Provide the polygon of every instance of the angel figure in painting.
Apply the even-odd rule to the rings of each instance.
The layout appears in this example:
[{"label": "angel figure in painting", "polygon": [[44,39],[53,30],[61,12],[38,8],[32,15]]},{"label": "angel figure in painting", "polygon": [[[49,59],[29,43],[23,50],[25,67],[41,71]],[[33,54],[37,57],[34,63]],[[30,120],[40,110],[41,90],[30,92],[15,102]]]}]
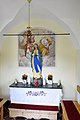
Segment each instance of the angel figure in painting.
[{"label": "angel figure in painting", "polygon": [[42,75],[42,56],[39,49],[38,44],[34,44],[34,50],[32,51],[31,58],[31,64],[33,75],[34,78],[40,78]]}]

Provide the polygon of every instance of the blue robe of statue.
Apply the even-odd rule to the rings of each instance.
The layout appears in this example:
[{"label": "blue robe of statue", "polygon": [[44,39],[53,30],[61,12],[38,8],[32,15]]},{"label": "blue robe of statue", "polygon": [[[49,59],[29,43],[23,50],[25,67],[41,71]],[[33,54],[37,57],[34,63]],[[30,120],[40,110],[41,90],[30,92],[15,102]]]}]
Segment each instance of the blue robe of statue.
[{"label": "blue robe of statue", "polygon": [[38,73],[41,74],[42,72],[42,56],[40,52],[40,51],[39,49],[37,54],[34,54],[34,50],[33,49],[31,56],[31,63],[32,71],[34,75],[34,77],[37,76],[35,77],[39,76]]}]

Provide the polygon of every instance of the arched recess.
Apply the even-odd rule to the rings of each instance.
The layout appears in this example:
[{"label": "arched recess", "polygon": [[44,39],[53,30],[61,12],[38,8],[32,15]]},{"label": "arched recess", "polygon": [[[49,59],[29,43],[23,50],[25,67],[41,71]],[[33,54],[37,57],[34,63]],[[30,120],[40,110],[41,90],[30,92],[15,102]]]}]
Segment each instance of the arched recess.
[{"label": "arched recess", "polygon": [[[57,82],[60,78],[62,83],[63,84],[65,89],[64,90],[65,95],[64,98],[74,98],[75,96],[74,86],[75,87],[76,72],[75,68],[76,62],[75,57],[76,59],[76,54],[75,49],[78,45],[76,42],[76,38],[67,24],[63,22],[63,21],[51,12],[45,8],[40,5],[39,3],[34,3],[36,4],[33,4],[31,12],[31,24],[32,28],[39,27],[41,27],[46,28],[55,33],[70,32],[70,36],[55,36],[56,44],[56,64],[56,68],[44,68],[43,73],[44,76],[46,76],[49,72],[55,76],[55,77],[54,81]],[[4,83],[4,88],[3,86],[2,90],[4,97],[5,95],[9,97],[9,90],[7,86],[14,81],[15,77],[17,77],[20,81],[21,79],[21,75],[23,72],[27,72],[27,74],[31,75],[31,70],[28,68],[22,68],[18,67],[18,56],[17,58],[18,54],[18,38],[16,37],[3,37],[2,34],[5,33],[19,33],[25,30],[27,26],[28,21],[27,16],[27,5],[24,5],[19,11],[16,15],[14,19],[8,24],[5,27],[1,32],[0,41],[1,39],[2,45],[0,44],[2,48],[1,66],[1,75],[2,87]],[[6,82],[2,81],[6,79]],[[73,90],[70,92],[71,88]]]},{"label": "arched recess", "polygon": [[[52,30],[57,33],[66,32],[66,33],[68,32],[70,33],[70,37],[73,45],[74,45],[75,48],[78,48],[79,47],[79,43],[78,45],[76,38],[72,32],[72,31],[67,24],[62,21],[61,19],[56,16],[56,14],[52,14],[54,13],[48,10],[50,9],[48,9],[43,6],[41,6],[40,2],[36,2],[35,4],[34,1],[31,7],[31,26],[34,27],[44,27],[49,29]],[[1,47],[4,42],[5,38],[3,37],[3,33],[14,33],[18,32],[17,33],[21,32],[21,31],[26,29],[28,22],[28,10],[27,6],[28,7],[26,3],[18,12],[11,22],[8,23],[3,29],[0,34],[1,45],[0,45]],[[17,29],[18,28],[20,29]]]}]

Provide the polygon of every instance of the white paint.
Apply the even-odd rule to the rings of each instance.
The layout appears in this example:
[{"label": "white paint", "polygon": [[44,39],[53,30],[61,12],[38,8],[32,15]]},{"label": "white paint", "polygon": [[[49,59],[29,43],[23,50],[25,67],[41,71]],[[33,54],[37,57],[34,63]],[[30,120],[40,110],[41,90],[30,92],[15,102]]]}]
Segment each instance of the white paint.
[{"label": "white paint", "polygon": [[[52,0],[48,1],[50,0],[42,0],[44,1],[36,0],[32,0],[31,5],[31,19],[49,19],[54,21],[54,20],[60,23],[61,25],[60,20],[63,24],[63,21],[71,30],[68,29],[68,32],[70,32],[72,37],[74,38],[72,40],[75,46],[75,47],[79,49],[80,47],[80,31],[79,33],[80,29],[80,16],[78,11],[80,11],[80,6],[79,8],[80,0],[61,0],[60,2],[57,0],[56,1]],[[1,33],[0,38],[3,33],[8,32],[9,32],[9,27],[7,31],[4,30],[7,28],[5,28],[8,24],[9,22],[13,22],[13,20],[14,20],[16,16],[17,18],[14,25],[15,27],[16,23],[17,20],[17,24],[18,23],[22,21],[25,21],[27,26],[27,21],[28,13],[27,9],[28,5],[26,0],[19,0],[15,1],[11,0],[0,0],[1,1],[0,8],[0,29]],[[2,43],[1,40],[3,41],[1,37],[0,42]],[[0,43],[0,47],[2,47],[2,44],[1,45]]]},{"label": "white paint", "polygon": [[[0,54],[0,83],[1,81],[1,52]],[[1,83],[0,85],[0,96],[1,94]]]},{"label": "white paint", "polygon": [[[73,45],[72,42],[71,38],[68,36],[56,36],[56,66],[54,67],[43,67],[43,69],[42,73],[44,78],[49,74],[52,74],[54,76],[53,81],[54,82],[58,82],[60,79],[63,86],[63,98],[66,99],[75,99],[75,95],[76,79],[76,50]],[[19,67],[18,64],[18,41],[17,37],[8,37],[6,38],[4,43],[3,48],[1,55],[1,84],[2,96],[8,98],[8,99],[10,98],[10,94],[9,85],[14,82],[15,78],[19,79],[18,80],[18,81],[22,81],[21,76],[22,78],[22,74],[26,73],[30,78],[32,75],[32,73],[31,68],[25,67]],[[54,22],[43,20],[39,20],[41,21],[33,21],[33,26],[37,27],[38,25],[42,25],[42,26],[54,31],[54,28],[56,32],[61,31],[62,31],[63,28]],[[25,24],[19,25],[21,26],[16,26],[16,28],[11,31],[15,32],[13,31],[19,32],[20,29],[22,31],[25,25]]]},{"label": "white paint", "polygon": [[76,80],[76,84],[79,85],[80,85],[80,50],[77,50],[77,54],[76,58],[77,58],[76,71],[77,76],[75,77],[77,77]]},{"label": "white paint", "polygon": [[[46,77],[49,73],[53,74],[54,78],[53,82],[58,82],[60,79],[63,86],[64,95],[64,99],[75,99],[75,91],[77,83],[80,83],[80,79],[79,81],[80,75],[79,73],[80,69],[80,65],[79,58],[80,60],[80,55],[77,51],[73,45],[73,42],[75,46],[76,45],[76,48],[79,48],[79,41],[77,43],[76,40],[79,40],[80,35],[79,33],[80,27],[79,28],[80,25],[78,17],[79,16],[77,13],[79,13],[77,9],[76,13],[76,18],[74,21],[74,14],[72,14],[66,10],[66,14],[64,9],[62,8],[69,8],[66,6],[71,5],[71,2],[68,1],[67,5],[63,2],[56,1],[59,3],[52,4],[53,9],[51,8],[50,12],[49,10],[49,6],[44,7],[42,6],[38,6],[42,4],[40,0],[36,0],[37,4],[33,3],[33,5],[34,9],[32,12],[32,18],[31,25],[34,27],[45,27],[51,30],[59,33],[60,32],[69,32],[71,33],[70,37],[66,36],[56,36],[56,64],[55,68],[51,67],[46,68],[45,66],[43,69],[43,76]],[[1,53],[1,70],[0,74],[1,74],[0,88],[2,92],[1,95],[9,99],[10,95],[9,86],[15,79],[16,77],[20,82],[21,80],[21,75],[24,73],[26,73],[30,76],[28,77],[32,76],[32,72],[30,68],[20,67],[18,65],[18,44],[17,37],[8,37],[4,38],[2,35],[2,34],[7,32],[18,33],[26,29],[27,25],[27,14],[26,5],[24,5],[20,10],[14,20],[9,23],[1,32],[0,37],[0,44],[2,48]],[[60,5],[61,11],[61,15],[60,13],[59,5]],[[55,6],[58,5],[57,8],[58,8],[56,11]],[[34,7],[36,4],[37,8],[35,7]],[[61,7],[63,5],[66,7]],[[75,7],[72,7],[72,11],[73,9]],[[67,18],[66,15],[69,15]],[[47,5],[48,3],[49,1],[47,1]],[[40,12],[41,9],[42,12]],[[77,21],[78,18],[78,23]],[[75,0],[74,1],[75,4]],[[54,4],[54,8],[53,6]],[[25,14],[24,12],[25,10]]]}]

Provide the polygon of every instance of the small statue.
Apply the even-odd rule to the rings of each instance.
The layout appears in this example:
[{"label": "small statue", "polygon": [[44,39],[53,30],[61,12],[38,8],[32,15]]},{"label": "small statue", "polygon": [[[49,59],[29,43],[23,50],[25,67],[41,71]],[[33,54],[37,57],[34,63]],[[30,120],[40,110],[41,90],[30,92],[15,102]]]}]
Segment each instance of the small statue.
[{"label": "small statue", "polygon": [[[38,87],[42,82],[42,56],[39,49],[38,44],[34,44],[34,50],[32,51],[31,58],[31,66],[33,74],[33,84],[36,85],[37,84]],[[36,83],[36,82],[37,82],[38,83]]]}]

